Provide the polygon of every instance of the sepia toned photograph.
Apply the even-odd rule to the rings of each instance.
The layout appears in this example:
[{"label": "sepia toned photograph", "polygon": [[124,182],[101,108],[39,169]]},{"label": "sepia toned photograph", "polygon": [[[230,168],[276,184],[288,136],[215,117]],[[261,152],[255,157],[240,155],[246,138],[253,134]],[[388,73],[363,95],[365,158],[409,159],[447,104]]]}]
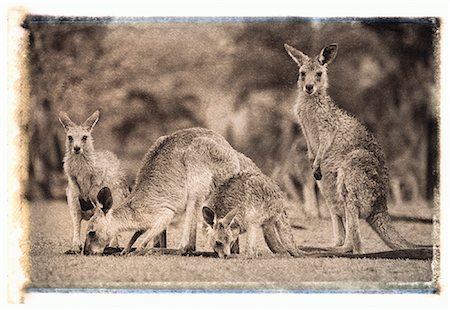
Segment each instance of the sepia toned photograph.
[{"label": "sepia toned photograph", "polygon": [[94,17],[27,15],[19,25],[25,34],[27,101],[21,106],[20,131],[26,144],[22,199],[26,230],[22,250],[24,254],[25,292],[114,290],[228,292],[363,292],[438,293],[439,285],[439,82],[440,18],[403,18],[197,17]]}]

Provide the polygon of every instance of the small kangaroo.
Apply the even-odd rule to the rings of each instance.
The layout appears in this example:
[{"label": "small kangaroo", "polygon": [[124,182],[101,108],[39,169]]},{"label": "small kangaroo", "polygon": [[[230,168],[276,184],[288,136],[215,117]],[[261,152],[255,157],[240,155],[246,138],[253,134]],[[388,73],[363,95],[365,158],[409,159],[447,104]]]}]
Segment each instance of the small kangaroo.
[{"label": "small kangaroo", "polygon": [[170,135],[159,138],[145,155],[132,192],[121,206],[109,210],[114,198],[110,198],[110,191],[107,187],[98,193],[98,198],[102,203],[103,207],[97,210],[89,223],[85,246],[85,251],[91,254],[101,254],[111,238],[121,231],[137,231],[121,254],[127,254],[136,240],[143,234],[140,243],[132,254],[137,255],[145,254],[148,243],[171,223],[176,214],[186,212],[186,215],[179,247],[181,254],[195,250],[197,219],[197,214],[208,199],[215,187],[242,170],[260,173],[259,168],[247,157],[233,149],[223,137],[208,129],[198,128],[193,128],[177,131]]},{"label": "small kangaroo", "polygon": [[387,200],[389,179],[383,151],[371,133],[355,118],[335,105],[333,101],[327,93],[328,84],[327,67],[336,58],[338,48],[336,43],[323,48],[317,57],[311,58],[293,47],[285,44],[285,49],[299,67],[298,96],[295,106],[295,112],[303,133],[306,139],[309,159],[312,164],[315,179],[330,211],[334,234],[334,244],[332,249],[341,252],[361,253],[361,243],[359,225],[359,218],[364,218],[388,246],[393,249],[400,249],[418,247],[403,238],[393,227],[387,208]]},{"label": "small kangaroo", "polygon": [[208,206],[203,207],[202,211],[205,222],[209,225],[208,242],[221,259],[230,255],[231,249],[240,234],[247,232],[247,258],[253,258],[257,256],[256,247],[256,236],[258,229],[262,229],[265,241],[272,253],[289,254],[296,257],[305,254],[296,247],[285,209],[285,202],[281,190],[275,182],[261,173],[243,173],[235,175],[217,188],[210,200]]},{"label": "small kangaroo", "polygon": [[[95,111],[82,125],[76,125],[68,116],[65,112],[60,112],[59,119],[65,130],[66,134],[66,153],[64,159],[64,170],[68,180],[68,185],[66,191],[68,205],[73,224],[73,236],[72,247],[67,253],[75,254],[81,252],[83,243],[80,240],[80,229],[82,220],[88,220],[93,216],[95,207],[98,203],[97,194],[101,188],[108,186],[112,191],[114,199],[118,205],[122,202],[129,193],[126,179],[119,160],[114,154],[108,151],[99,152],[94,150],[92,131],[99,119],[99,111]],[[110,245],[117,246],[117,235]]]}]

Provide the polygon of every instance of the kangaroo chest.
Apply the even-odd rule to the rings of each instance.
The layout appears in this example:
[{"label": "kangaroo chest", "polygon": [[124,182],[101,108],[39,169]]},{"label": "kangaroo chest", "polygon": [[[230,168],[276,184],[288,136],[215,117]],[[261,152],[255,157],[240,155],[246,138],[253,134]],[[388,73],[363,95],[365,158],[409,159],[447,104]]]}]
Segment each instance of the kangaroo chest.
[{"label": "kangaroo chest", "polygon": [[325,143],[328,138],[332,137],[333,133],[334,133],[333,118],[330,111],[325,108],[318,107],[316,103],[306,102],[298,102],[296,106],[296,114],[304,135],[307,140],[309,151],[315,156],[321,143]]},{"label": "kangaroo chest", "polygon": [[72,181],[78,189],[82,198],[87,199],[89,198],[89,195],[93,184],[92,180],[93,176],[91,175],[81,175],[75,176],[71,176]]},{"label": "kangaroo chest", "polygon": [[73,184],[78,190],[80,194],[80,198],[87,200],[90,198],[90,194],[92,190],[95,185],[95,177],[94,168],[90,165],[85,164],[77,162],[69,162],[65,164],[65,168],[66,172],[69,176]]}]

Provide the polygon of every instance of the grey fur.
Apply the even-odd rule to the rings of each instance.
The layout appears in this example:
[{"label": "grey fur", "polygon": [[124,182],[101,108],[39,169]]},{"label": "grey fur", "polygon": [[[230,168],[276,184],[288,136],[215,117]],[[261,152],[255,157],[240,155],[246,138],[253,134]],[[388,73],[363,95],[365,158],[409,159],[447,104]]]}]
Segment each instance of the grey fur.
[{"label": "grey fur", "polygon": [[270,250],[274,253],[287,254],[294,256],[299,256],[303,253],[297,249],[288,220],[285,209],[285,202],[282,192],[276,183],[268,177],[261,173],[248,173],[244,172],[234,176],[216,189],[209,202],[208,207],[204,207],[204,219],[210,226],[208,237],[211,247],[223,258],[230,254],[230,249],[241,233],[247,232],[247,256],[251,258],[257,256],[255,245],[255,234],[258,229],[262,229],[265,240]]},{"label": "grey fur", "polygon": [[[242,170],[254,171],[259,172],[258,168],[246,157],[232,148],[224,138],[211,130],[200,128],[193,128],[177,131],[170,135],[161,137],[157,140],[144,157],[133,189],[126,201],[121,207],[114,209],[107,213],[97,212],[90,221],[88,231],[96,231],[97,239],[89,241],[90,252],[97,253],[102,252],[110,237],[121,231],[145,231],[140,238],[141,241],[134,254],[144,254],[149,242],[170,224],[175,214],[186,212],[186,216],[180,243],[180,252],[186,252],[195,250],[197,219],[197,213],[207,200],[216,186]],[[127,253],[132,245],[128,245],[123,254]]]},{"label": "grey fur", "polygon": [[[312,59],[294,48],[286,44],[285,48],[289,54],[299,66],[298,97],[295,106],[295,113],[307,142],[308,154],[315,176],[320,176],[318,185],[330,211],[335,239],[334,246],[337,251],[346,252],[350,251],[361,252],[361,244],[359,228],[359,218],[366,219],[371,226],[380,236],[390,248],[397,249],[415,247],[415,245],[405,240],[394,228],[391,224],[387,209],[387,200],[389,179],[383,151],[371,133],[355,118],[335,105],[333,101],[327,93],[328,82],[327,71],[327,66],[337,53],[337,44],[332,44],[330,48],[324,48],[318,56]],[[316,75],[321,71],[321,76]]]},{"label": "grey fur", "polygon": [[[118,159],[114,154],[108,151],[99,152],[94,150],[92,131],[99,118],[99,111],[95,111],[82,125],[76,125],[68,116],[65,112],[61,112],[59,119],[66,132],[66,153],[64,159],[64,170],[68,180],[68,185],[66,191],[67,199],[73,224],[73,238],[71,252],[80,253],[83,245],[80,239],[80,229],[82,220],[89,220],[93,215],[96,210],[90,209],[85,211],[81,210],[80,201],[98,206],[97,194],[101,188],[106,186],[110,188],[116,205],[122,203],[129,192],[124,172]],[[112,241],[111,245],[116,247],[117,243],[117,235]]]}]

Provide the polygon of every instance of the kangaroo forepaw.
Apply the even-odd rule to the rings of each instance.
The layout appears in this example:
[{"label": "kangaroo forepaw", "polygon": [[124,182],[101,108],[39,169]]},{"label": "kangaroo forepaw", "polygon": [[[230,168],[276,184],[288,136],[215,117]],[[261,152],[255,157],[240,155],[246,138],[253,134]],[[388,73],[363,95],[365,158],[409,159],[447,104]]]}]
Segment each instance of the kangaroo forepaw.
[{"label": "kangaroo forepaw", "polygon": [[110,246],[106,247],[104,251],[103,250],[103,255],[122,255],[123,250],[121,251],[119,247],[108,247]]},{"label": "kangaroo forepaw", "polygon": [[81,243],[77,244],[79,243],[75,244],[73,244],[71,249],[68,250],[63,253],[69,255],[74,255],[81,254],[82,252],[83,245]]},{"label": "kangaroo forepaw", "polygon": [[341,238],[336,238],[334,242],[333,243],[332,247],[339,247],[344,245],[344,241],[345,241],[343,237]]},{"label": "kangaroo forepaw", "polygon": [[319,181],[320,180],[322,179],[322,175],[321,170],[319,165],[318,167],[314,169],[314,171],[313,175],[315,179]]},{"label": "kangaroo forepaw", "polygon": [[135,251],[129,252],[125,255],[130,256],[143,256],[149,253],[149,251],[147,249],[143,248],[137,248]]},{"label": "kangaroo forepaw", "polygon": [[64,254],[69,255],[76,255],[81,254],[82,250],[81,252],[81,249],[77,250],[79,249],[70,249],[66,251],[65,250]]},{"label": "kangaroo forepaw", "polygon": [[108,246],[112,248],[117,248],[119,247],[119,243],[117,239],[115,237],[110,243]]},{"label": "kangaroo forepaw", "polygon": [[130,253],[129,249],[126,248],[122,250],[120,254],[120,256],[124,256],[128,254],[129,253]]},{"label": "kangaroo forepaw", "polygon": [[196,250],[196,247],[192,245],[188,245],[186,246],[180,246],[180,248],[178,250],[180,254],[181,255],[186,256],[190,256],[194,254]]}]

